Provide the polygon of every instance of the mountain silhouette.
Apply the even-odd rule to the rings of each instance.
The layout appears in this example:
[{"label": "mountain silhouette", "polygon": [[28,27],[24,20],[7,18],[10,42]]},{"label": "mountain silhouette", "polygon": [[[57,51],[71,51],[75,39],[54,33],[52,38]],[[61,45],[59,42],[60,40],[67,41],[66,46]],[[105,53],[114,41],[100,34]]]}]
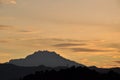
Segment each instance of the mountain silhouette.
[{"label": "mountain silhouette", "polygon": [[[83,65],[70,60],[65,58],[54,52],[46,51],[37,51],[32,54],[27,56],[27,57],[19,59],[13,59],[6,63],[0,64],[0,80],[120,80],[120,68],[109,68],[111,69],[98,68],[94,66],[90,67],[87,67]],[[85,77],[88,76],[90,77]],[[97,79],[94,79],[95,78]],[[118,79],[115,79],[116,78]]]},{"label": "mountain silhouette", "polygon": [[29,55],[25,58],[19,59],[13,59],[8,62],[9,64],[13,64],[19,66],[23,66],[27,67],[38,66],[42,65],[50,67],[67,66],[65,67],[78,66],[85,66],[83,65],[78,63],[67,59],[61,56],[55,52],[45,51],[36,51],[38,52],[34,52],[34,54]]}]

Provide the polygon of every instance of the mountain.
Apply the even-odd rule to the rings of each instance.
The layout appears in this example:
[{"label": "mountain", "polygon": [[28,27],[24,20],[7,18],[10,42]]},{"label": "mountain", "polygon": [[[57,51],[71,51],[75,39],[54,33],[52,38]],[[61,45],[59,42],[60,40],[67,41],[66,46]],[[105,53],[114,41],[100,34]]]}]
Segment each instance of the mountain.
[{"label": "mountain", "polygon": [[29,74],[35,73],[37,71],[44,71],[54,69],[54,70],[59,71],[61,69],[65,69],[69,67],[74,66],[78,67],[79,66],[83,67],[84,65],[76,63],[76,62],[69,60],[64,58],[58,54],[54,52],[44,51],[36,51],[38,52],[34,52],[33,54],[27,56],[27,57],[19,59],[13,59],[6,63],[0,64],[0,80],[18,80],[23,77]]},{"label": "mountain", "polygon": [[[116,74],[120,72],[120,68],[112,68],[112,69],[108,69],[106,70],[106,69],[98,68],[93,66],[93,67],[87,67],[81,64],[76,63],[77,62],[71,61],[71,60],[67,59],[54,52],[49,52],[49,51],[38,51],[33,53],[33,54],[29,55],[26,57],[21,59],[14,59],[9,61],[9,62],[6,63],[0,64],[0,80],[22,80],[20,78],[23,78],[25,76],[29,75],[29,74],[36,74],[38,72],[39,74],[38,74],[38,77],[39,75],[44,74],[45,71],[45,76],[43,76],[45,78],[47,76],[49,78],[50,76],[49,75],[52,75],[52,77],[56,75],[53,75],[54,73],[54,71],[57,76],[56,77],[58,76],[58,78],[54,80],[58,80],[58,78],[62,77],[60,75],[62,75],[63,77],[64,78],[64,76],[67,76],[67,78],[69,78],[70,75],[70,79],[61,79],[61,80],[69,80],[72,79],[72,77],[74,77],[74,76],[78,76],[78,78],[80,78],[79,76],[80,76],[79,73],[81,74],[81,78],[83,73],[83,77],[85,75],[85,78],[86,78],[86,76],[91,76],[91,74],[93,74],[92,76],[95,76],[96,75],[99,74],[98,77],[100,75],[100,76],[103,76],[104,75],[106,77],[107,74],[109,76],[108,74],[110,72],[110,75],[111,75],[111,73],[112,73],[112,75],[115,75],[115,78],[118,74]],[[101,80],[111,80],[111,79],[101,79]],[[53,80],[53,79],[47,79],[47,80]],[[59,74],[60,71],[60,75],[57,75],[57,74]],[[74,76],[72,76],[75,73],[75,75]],[[36,79],[32,79],[32,80],[36,80]],[[79,80],[83,80],[83,79],[79,79]],[[94,80],[94,79],[90,79],[90,80]],[[28,79],[25,79],[25,80],[28,80]],[[42,79],[39,79],[39,80],[42,80]],[[29,78],[30,76],[27,77]],[[113,70],[114,72],[112,72]],[[58,73],[56,74],[56,72]],[[61,73],[62,70],[62,73]],[[117,79],[114,79],[117,80]],[[38,71],[36,72],[36,71]],[[73,71],[71,72],[71,71]],[[96,71],[98,71],[96,72]],[[51,73],[51,72],[53,72]],[[75,72],[73,73],[73,72]],[[116,72],[118,72],[116,73]],[[96,74],[96,73],[98,73]],[[47,74],[49,74],[47,75]],[[40,77],[42,77],[40,76]],[[31,78],[30,79],[31,80]],[[111,70],[112,70],[112,71]],[[111,72],[110,72],[111,71]],[[39,72],[40,72],[40,73]],[[49,72],[50,72],[50,73]],[[70,72],[70,73],[69,73]],[[105,72],[105,73],[104,73]],[[114,72],[115,72],[115,73]],[[68,74],[69,73],[69,74]],[[95,74],[94,73],[95,73]],[[114,74],[113,73],[114,73]],[[68,75],[67,74],[68,74]],[[33,76],[34,77],[34,76]],[[74,80],[75,80],[75,79]],[[77,79],[76,79],[77,80]],[[85,79],[84,79],[85,80]],[[112,80],[113,80],[113,79]],[[118,80],[119,80],[119,79]]]},{"label": "mountain", "polygon": [[34,54],[29,55],[25,58],[19,59],[14,59],[9,61],[8,64],[13,64],[19,66],[26,66],[27,67],[38,66],[42,65],[50,67],[67,66],[65,67],[78,66],[84,66],[84,65],[77,63],[73,61],[67,59],[54,52],[44,51],[36,51],[38,52],[34,52]]}]

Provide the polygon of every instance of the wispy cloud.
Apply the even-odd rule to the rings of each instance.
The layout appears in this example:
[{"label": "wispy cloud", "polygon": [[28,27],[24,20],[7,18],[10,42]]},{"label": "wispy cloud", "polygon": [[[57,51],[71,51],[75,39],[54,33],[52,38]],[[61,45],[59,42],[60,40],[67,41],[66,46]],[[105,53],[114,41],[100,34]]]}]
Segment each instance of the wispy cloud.
[{"label": "wispy cloud", "polygon": [[106,47],[116,48],[120,49],[120,43],[111,43],[106,45],[108,46]]},{"label": "wispy cloud", "polygon": [[16,4],[16,0],[0,0],[0,4]]},{"label": "wispy cloud", "polygon": [[28,30],[21,30],[18,32],[26,32],[24,33],[28,32],[32,32]]},{"label": "wispy cloud", "polygon": [[76,43],[63,43],[61,44],[57,44],[52,46],[59,47],[65,47],[78,46],[83,46],[88,44],[80,43],[82,44]]},{"label": "wispy cloud", "polygon": [[[31,38],[25,38],[20,40],[27,40],[32,41],[30,40],[35,41],[39,41],[37,40],[42,41],[51,41],[49,42],[53,41],[51,42],[57,42],[57,44],[53,44],[53,46],[61,44],[73,44],[74,42],[87,42],[87,40],[81,40],[71,39],[63,38],[65,39],[57,38],[41,38],[43,37],[39,38],[35,38],[29,37]],[[25,30],[26,33],[28,31]],[[23,32],[24,34],[24,31],[22,31]],[[75,43],[77,44],[79,43]],[[21,31],[20,30],[20,32],[21,32]]]},{"label": "wispy cloud", "polygon": [[99,49],[87,48],[68,48],[74,52],[109,52],[113,50],[109,50],[105,49],[107,50]]},{"label": "wispy cloud", "polygon": [[9,41],[5,40],[0,40],[0,43],[7,43]]},{"label": "wispy cloud", "polygon": [[37,33],[37,31],[27,30],[18,30],[17,32],[24,34],[30,34]]},{"label": "wispy cloud", "polygon": [[117,49],[110,47],[101,46],[101,45],[106,43],[105,42],[104,40],[82,40],[84,41],[75,42],[77,41],[71,42],[65,42],[67,43],[63,42],[60,42],[52,46],[64,49],[68,49],[73,51],[74,52],[110,52],[117,51]]},{"label": "wispy cloud", "polygon": [[113,61],[115,62],[120,64],[120,61]]},{"label": "wispy cloud", "polygon": [[54,38],[49,38],[48,40],[58,41],[65,42],[63,41],[68,42],[85,42],[89,40],[83,40],[71,39],[66,39]]},{"label": "wispy cloud", "polygon": [[12,27],[14,26],[4,25],[0,25],[0,30],[6,30],[14,28]]}]

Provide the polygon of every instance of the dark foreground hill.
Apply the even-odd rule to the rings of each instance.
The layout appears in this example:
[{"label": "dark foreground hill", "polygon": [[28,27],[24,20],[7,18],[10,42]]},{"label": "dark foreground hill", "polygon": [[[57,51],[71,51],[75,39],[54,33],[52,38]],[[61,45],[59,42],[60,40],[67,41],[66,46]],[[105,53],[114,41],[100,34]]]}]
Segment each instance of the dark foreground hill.
[{"label": "dark foreground hill", "polygon": [[21,79],[19,80],[120,80],[120,74],[117,73],[112,70],[108,71],[110,72],[105,73],[101,73],[97,72],[94,70],[90,70],[89,68],[85,67],[78,67],[74,68],[76,67],[70,67],[72,68],[62,69],[58,71],[53,70],[47,71],[38,71],[33,74],[28,75]]},{"label": "dark foreground hill", "polygon": [[54,68],[43,66],[43,65],[35,67],[24,67],[18,66],[11,64],[0,64],[0,80],[19,80],[20,78],[25,76],[36,72],[37,71],[38,71],[52,70],[53,69],[58,71],[58,70],[62,69],[66,69],[68,67],[54,67]]},{"label": "dark foreground hill", "polygon": [[[12,64],[0,64],[0,80],[20,80],[20,78],[23,78],[23,80],[32,80],[30,78],[34,76],[35,78],[37,74],[40,77],[38,78],[43,77],[48,77],[46,80],[50,80],[52,79],[47,79],[50,77],[54,78],[52,77],[57,76],[58,78],[61,77],[68,77],[69,79],[69,76],[72,80],[71,76],[72,77],[78,76],[76,78],[79,77],[79,76],[82,77],[86,77],[84,76],[88,77],[88,76],[93,78],[93,76],[98,78],[99,77],[101,80],[116,80],[120,80],[119,78],[117,78],[118,77],[120,73],[118,74],[116,73],[120,71],[120,68],[103,69],[101,67],[100,71],[98,67],[97,69],[97,67],[93,69],[85,67],[84,68],[82,67],[75,67],[77,68],[73,67],[72,68],[64,67],[54,67],[54,68],[42,66],[41,64],[41,66],[33,67],[28,67],[16,66]],[[102,76],[112,79],[101,79],[102,78],[104,77]],[[111,78],[113,75],[113,77],[116,77],[116,78],[113,79]],[[32,79],[35,80],[43,80],[41,79]],[[27,76],[27,75],[31,74],[33,75],[31,76]],[[62,80],[69,80],[67,79],[63,79],[59,78]],[[96,79],[91,79],[90,77],[90,80],[94,80]],[[96,69],[97,71],[97,72],[95,71]],[[29,79],[27,79],[25,78],[28,77],[27,78]],[[55,79],[58,80],[60,79]],[[26,77],[23,77],[25,76],[26,76]],[[78,79],[74,79],[76,80]]]},{"label": "dark foreground hill", "polygon": [[42,69],[42,71],[46,70],[50,70],[52,68],[43,66],[33,67],[24,67],[16,66],[12,64],[0,64],[0,80],[19,80],[19,78],[27,75],[35,72],[36,71],[41,71]]}]

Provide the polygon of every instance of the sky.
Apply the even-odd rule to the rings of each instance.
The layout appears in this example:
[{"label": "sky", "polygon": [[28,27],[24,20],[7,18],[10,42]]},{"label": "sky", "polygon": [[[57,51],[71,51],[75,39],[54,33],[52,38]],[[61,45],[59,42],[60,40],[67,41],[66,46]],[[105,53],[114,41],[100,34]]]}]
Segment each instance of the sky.
[{"label": "sky", "polygon": [[33,53],[34,51],[41,50],[45,50],[54,51],[64,57],[86,65],[88,66],[107,67],[120,67],[120,0],[0,0],[0,63],[3,63],[9,61],[10,59],[23,58],[28,55]]}]

